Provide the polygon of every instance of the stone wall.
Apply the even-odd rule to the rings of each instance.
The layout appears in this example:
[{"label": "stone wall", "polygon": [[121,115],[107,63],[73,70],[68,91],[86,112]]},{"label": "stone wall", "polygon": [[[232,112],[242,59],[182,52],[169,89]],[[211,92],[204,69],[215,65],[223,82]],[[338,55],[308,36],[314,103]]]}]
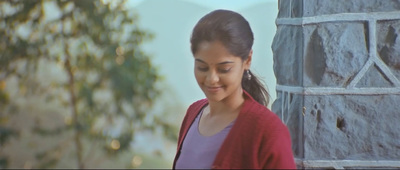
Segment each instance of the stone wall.
[{"label": "stone wall", "polygon": [[279,15],[276,20],[277,30],[272,47],[274,55],[274,70],[277,80],[277,97],[272,106],[272,110],[279,115],[285,124],[290,128],[293,144],[293,150],[299,167],[349,168],[354,167],[400,167],[400,0],[279,0]]}]

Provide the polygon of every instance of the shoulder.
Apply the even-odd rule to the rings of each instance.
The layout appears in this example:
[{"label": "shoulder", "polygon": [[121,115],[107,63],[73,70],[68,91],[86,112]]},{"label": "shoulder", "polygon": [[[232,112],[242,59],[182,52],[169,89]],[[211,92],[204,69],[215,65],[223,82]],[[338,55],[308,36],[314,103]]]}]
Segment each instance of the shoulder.
[{"label": "shoulder", "polygon": [[246,103],[247,104],[243,107],[246,107],[246,117],[252,122],[253,126],[255,126],[258,128],[262,131],[269,133],[273,133],[279,131],[285,131],[288,129],[287,128],[279,117],[269,109],[264,106],[253,100]]},{"label": "shoulder", "polygon": [[182,136],[185,132],[189,128],[191,124],[194,120],[201,109],[205,105],[209,102],[208,101],[207,99],[201,99],[191,104],[188,108],[182,122],[180,133],[180,137],[179,139],[181,140],[183,136]]},{"label": "shoulder", "polygon": [[193,110],[197,110],[202,108],[203,107],[208,103],[208,100],[206,99],[201,99],[191,104],[188,108],[188,112]]},{"label": "shoulder", "polygon": [[203,99],[199,100],[191,104],[188,108],[186,112],[185,118],[183,119],[192,118],[194,116],[196,116],[201,109],[208,103],[208,100],[206,99]]},{"label": "shoulder", "polygon": [[273,121],[274,122],[276,121],[281,122],[281,119],[274,113],[271,110],[255,101],[250,101],[245,103],[244,107],[246,107],[246,109],[247,115],[253,118],[263,122],[266,123],[265,121],[269,122]]},{"label": "shoulder", "polygon": [[209,102],[208,101],[207,99],[201,99],[199,100],[198,100],[192,103],[189,107],[190,109],[190,107],[194,107],[199,105],[203,105]]}]

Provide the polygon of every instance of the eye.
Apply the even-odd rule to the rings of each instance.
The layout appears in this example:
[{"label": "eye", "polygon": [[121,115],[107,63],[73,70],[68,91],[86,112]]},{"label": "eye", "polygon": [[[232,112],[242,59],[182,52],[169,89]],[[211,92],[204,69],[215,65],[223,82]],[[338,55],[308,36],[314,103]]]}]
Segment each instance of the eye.
[{"label": "eye", "polygon": [[208,67],[197,67],[198,70],[204,72],[206,72],[208,69]]},{"label": "eye", "polygon": [[219,69],[219,72],[222,73],[228,73],[231,69],[232,67],[228,68],[223,68]]}]

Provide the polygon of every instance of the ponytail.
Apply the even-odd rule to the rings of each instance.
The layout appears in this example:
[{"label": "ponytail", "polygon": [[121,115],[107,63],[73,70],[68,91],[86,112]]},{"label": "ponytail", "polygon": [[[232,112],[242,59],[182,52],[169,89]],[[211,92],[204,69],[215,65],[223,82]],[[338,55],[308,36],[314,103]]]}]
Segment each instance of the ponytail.
[{"label": "ponytail", "polygon": [[[269,98],[270,96],[263,83],[249,70],[248,73],[246,70],[244,73],[242,80],[242,88],[247,92],[259,103],[265,106],[266,107],[268,107],[269,102]],[[248,75],[246,74],[250,74],[251,77],[249,81],[248,76]]]}]

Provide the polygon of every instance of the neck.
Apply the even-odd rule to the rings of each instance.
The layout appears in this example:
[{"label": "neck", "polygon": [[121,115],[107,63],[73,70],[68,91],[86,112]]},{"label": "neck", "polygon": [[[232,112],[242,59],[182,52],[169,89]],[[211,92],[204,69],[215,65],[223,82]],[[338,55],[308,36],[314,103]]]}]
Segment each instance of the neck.
[{"label": "neck", "polygon": [[240,109],[245,100],[243,96],[243,90],[240,88],[238,91],[231,95],[226,97],[224,100],[220,101],[209,101],[209,113],[210,115],[227,114],[239,112]]}]

